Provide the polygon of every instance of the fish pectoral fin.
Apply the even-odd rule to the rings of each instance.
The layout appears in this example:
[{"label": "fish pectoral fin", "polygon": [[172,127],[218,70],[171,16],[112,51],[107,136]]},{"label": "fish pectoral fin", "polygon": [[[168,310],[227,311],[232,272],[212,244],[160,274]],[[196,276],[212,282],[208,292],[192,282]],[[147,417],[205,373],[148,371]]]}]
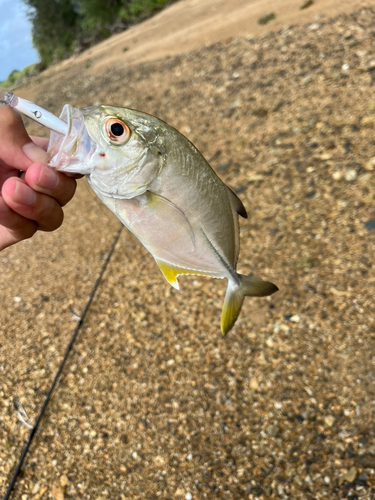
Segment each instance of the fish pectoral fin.
[{"label": "fish pectoral fin", "polygon": [[168,221],[169,229],[174,232],[175,239],[181,239],[183,244],[186,245],[186,237],[188,238],[195,248],[195,239],[193,230],[188,219],[181,209],[172,202],[162,196],[150,191],[146,192],[148,207],[158,212],[164,220]]},{"label": "fish pectoral fin", "polygon": [[233,208],[235,212],[244,218],[247,218],[247,212],[242,202],[236,194],[227,186],[226,186],[228,190],[230,201]]},{"label": "fish pectoral fin", "polygon": [[177,278],[180,275],[193,275],[211,277],[218,277],[214,274],[197,270],[179,267],[168,262],[154,258],[160,270],[166,279],[175,289],[179,290],[179,284]]}]

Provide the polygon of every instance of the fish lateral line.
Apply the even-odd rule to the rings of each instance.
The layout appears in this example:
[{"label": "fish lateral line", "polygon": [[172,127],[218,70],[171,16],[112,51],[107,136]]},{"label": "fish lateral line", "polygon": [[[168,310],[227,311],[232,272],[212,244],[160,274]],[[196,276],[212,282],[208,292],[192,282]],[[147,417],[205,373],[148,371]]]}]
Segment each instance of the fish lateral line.
[{"label": "fish lateral line", "polygon": [[209,237],[203,229],[202,228],[202,232],[208,243],[212,249],[215,254],[218,258],[220,262],[228,272],[229,272],[230,276],[225,276],[226,278],[231,279],[235,284],[239,285],[238,276],[238,274],[231,264],[225,259],[213,243]]}]

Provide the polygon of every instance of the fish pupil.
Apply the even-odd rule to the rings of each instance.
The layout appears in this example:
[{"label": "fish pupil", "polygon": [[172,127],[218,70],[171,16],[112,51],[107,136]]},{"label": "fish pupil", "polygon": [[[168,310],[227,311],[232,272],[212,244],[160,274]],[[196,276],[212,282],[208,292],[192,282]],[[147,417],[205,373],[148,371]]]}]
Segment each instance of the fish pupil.
[{"label": "fish pupil", "polygon": [[124,126],[119,123],[115,123],[111,125],[111,131],[113,135],[117,137],[121,136],[124,132]]}]

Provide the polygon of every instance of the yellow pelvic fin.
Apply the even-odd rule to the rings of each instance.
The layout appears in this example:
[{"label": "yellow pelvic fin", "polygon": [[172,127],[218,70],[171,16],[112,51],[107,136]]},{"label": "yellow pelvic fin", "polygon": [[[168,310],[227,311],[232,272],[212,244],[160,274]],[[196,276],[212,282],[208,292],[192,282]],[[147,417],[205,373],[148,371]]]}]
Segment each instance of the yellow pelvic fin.
[{"label": "yellow pelvic fin", "polygon": [[179,290],[179,284],[177,278],[180,275],[196,275],[212,277],[218,277],[209,273],[205,273],[205,272],[192,269],[188,269],[179,267],[162,260],[155,259],[158,266],[165,278],[175,289]]}]

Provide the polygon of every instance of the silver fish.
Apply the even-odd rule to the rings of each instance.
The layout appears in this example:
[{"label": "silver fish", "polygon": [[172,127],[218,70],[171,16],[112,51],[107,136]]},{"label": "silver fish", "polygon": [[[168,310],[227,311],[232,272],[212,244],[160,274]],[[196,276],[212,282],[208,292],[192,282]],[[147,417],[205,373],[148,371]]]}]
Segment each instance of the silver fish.
[{"label": "silver fish", "polygon": [[[178,275],[197,275],[229,279],[221,317],[221,330],[224,335],[232,328],[240,312],[245,296],[269,296],[279,289],[273,284],[255,277],[243,276],[236,272],[239,249],[239,230],[238,215],[246,218],[247,214],[242,202],[232,190],[222,182],[194,145],[183,135],[163,121],[146,113],[124,108],[100,105],[80,110],[67,104],[51,132],[49,148],[51,159],[50,165],[61,171],[84,174],[93,190],[103,202],[140,241],[154,258],[165,278],[174,288],[179,289]],[[67,132],[63,134],[59,131],[64,128],[67,123]]]}]

